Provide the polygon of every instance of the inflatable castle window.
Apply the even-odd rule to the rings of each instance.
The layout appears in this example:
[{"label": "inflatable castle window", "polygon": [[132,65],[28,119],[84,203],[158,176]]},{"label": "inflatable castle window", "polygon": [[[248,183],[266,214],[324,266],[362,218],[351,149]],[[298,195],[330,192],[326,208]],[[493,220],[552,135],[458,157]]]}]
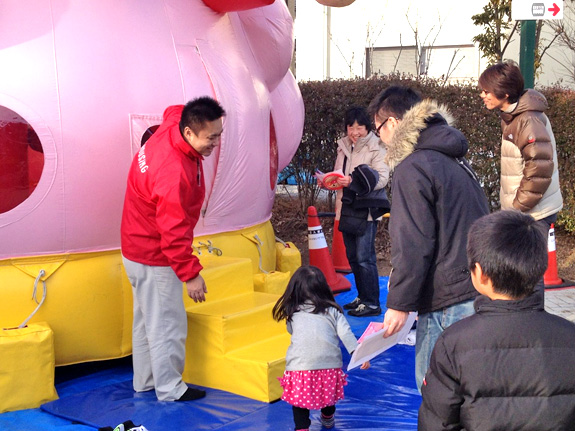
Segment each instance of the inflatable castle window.
[{"label": "inflatable castle window", "polygon": [[41,143],[36,133],[30,124],[17,113],[3,106],[0,106],[0,194],[2,198],[0,202],[0,213],[6,212],[16,207],[30,196],[38,184],[44,164],[44,157]]}]

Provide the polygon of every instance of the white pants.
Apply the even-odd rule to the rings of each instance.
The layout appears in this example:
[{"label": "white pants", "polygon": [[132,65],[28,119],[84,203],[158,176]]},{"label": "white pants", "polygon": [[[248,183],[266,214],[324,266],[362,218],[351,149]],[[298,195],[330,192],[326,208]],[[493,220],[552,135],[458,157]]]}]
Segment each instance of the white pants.
[{"label": "white pants", "polygon": [[181,397],[188,388],[182,379],[185,359],[185,342],[187,334],[187,317],[183,302],[183,285],[171,267],[150,266],[131,261],[124,257],[123,262],[133,290],[133,329],[132,337],[134,378],[133,385],[135,392],[154,390],[159,401],[172,401]]}]

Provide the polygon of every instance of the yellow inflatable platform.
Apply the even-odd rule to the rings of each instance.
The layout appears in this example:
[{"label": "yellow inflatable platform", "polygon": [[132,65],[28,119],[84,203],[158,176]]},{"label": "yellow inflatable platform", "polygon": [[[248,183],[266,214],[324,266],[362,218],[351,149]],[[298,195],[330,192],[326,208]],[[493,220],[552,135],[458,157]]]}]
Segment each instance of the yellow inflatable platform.
[{"label": "yellow inflatable platform", "polygon": [[[206,303],[196,304],[182,291],[188,314],[189,327],[184,378],[187,382],[220,389],[268,402],[279,398],[281,390],[277,379],[283,372],[289,338],[284,323],[273,322],[271,309],[286,286],[290,276],[301,264],[301,255],[292,243],[277,242],[270,221],[238,231],[196,238],[193,248],[204,267],[202,274],[208,287]],[[120,251],[43,256],[0,260],[0,328],[13,328],[22,323],[42,299],[42,281],[46,286],[46,299],[29,323],[47,322],[54,332],[55,362],[57,366],[123,357],[131,354],[132,299],[131,288],[124,271]]]}]

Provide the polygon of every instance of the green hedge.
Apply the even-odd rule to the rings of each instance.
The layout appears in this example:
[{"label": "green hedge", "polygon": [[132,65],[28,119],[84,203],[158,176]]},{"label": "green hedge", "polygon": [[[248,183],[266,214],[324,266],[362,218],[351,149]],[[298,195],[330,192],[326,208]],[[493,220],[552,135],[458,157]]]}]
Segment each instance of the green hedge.
[{"label": "green hedge", "polygon": [[[417,81],[403,76],[394,75],[372,79],[313,81],[298,84],[304,100],[306,114],[303,137],[297,152],[287,169],[296,179],[301,199],[302,212],[310,205],[315,205],[318,194],[317,186],[310,178],[317,168],[325,172],[332,169],[336,154],[336,140],[344,134],[343,118],[345,110],[352,105],[367,106],[374,96],[389,85],[402,84],[416,89],[426,98],[432,98],[447,106],[456,120],[455,126],[465,134],[470,144],[469,159],[480,178],[493,211],[499,208],[499,178],[501,129],[498,114],[486,109],[481,101],[476,85],[443,85],[442,81],[432,80]],[[560,214],[558,224],[570,232],[575,232],[575,190],[568,185],[575,184],[575,91],[558,88],[539,89],[547,97],[550,107],[547,113],[551,121],[557,143],[561,187],[564,200],[564,208]]]}]

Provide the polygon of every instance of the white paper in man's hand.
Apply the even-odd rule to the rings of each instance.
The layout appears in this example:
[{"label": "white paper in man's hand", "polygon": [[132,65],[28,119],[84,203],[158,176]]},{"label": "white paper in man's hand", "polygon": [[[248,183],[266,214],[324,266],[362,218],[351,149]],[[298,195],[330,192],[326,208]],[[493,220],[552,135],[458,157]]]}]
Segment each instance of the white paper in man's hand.
[{"label": "white paper in man's hand", "polygon": [[[383,334],[387,328],[385,327],[378,331],[361,337],[362,341],[355,350],[348,365],[347,369],[348,371],[363,364],[365,362],[370,360],[405,339],[409,332],[415,320],[417,313],[411,312],[408,316],[406,323],[400,331],[393,335],[387,338],[383,338]],[[373,324],[367,328],[373,328]]]}]

